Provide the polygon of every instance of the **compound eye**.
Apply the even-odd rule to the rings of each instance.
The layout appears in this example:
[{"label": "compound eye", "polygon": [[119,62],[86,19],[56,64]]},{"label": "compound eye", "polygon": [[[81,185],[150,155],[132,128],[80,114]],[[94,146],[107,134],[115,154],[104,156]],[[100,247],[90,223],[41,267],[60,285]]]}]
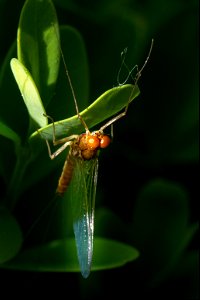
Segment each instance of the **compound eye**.
[{"label": "compound eye", "polygon": [[100,140],[100,148],[104,148],[108,147],[109,143],[110,145],[111,140],[109,136],[105,135],[103,135]]},{"label": "compound eye", "polygon": [[94,150],[100,147],[100,142],[98,137],[93,135],[89,135],[88,137],[87,135],[87,144],[90,149]]}]

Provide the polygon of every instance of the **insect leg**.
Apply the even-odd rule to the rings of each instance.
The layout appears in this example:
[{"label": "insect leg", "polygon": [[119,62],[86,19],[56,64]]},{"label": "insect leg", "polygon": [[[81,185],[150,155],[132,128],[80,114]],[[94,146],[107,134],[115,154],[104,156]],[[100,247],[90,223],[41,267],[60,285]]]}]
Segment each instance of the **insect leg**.
[{"label": "insect leg", "polygon": [[[52,123],[53,131],[53,144],[54,146],[65,143],[69,141],[77,138],[79,136],[77,135],[71,135],[68,137],[67,137],[57,140],[56,137],[55,124],[53,118],[51,116],[44,114],[44,116],[50,119]],[[46,141],[47,143],[47,140]]]},{"label": "insect leg", "polygon": [[47,148],[48,148],[48,152],[49,156],[52,160],[56,157],[64,150],[73,143],[73,141],[69,141],[65,142],[62,146],[53,153],[51,153],[51,150],[48,140],[46,140]]}]

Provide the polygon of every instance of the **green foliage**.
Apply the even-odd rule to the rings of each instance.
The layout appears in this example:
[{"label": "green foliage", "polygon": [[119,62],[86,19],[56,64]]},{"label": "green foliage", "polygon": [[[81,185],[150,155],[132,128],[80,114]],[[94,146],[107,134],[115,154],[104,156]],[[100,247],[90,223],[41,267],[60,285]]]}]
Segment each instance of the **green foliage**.
[{"label": "green foliage", "polygon": [[11,68],[17,82],[23,98],[28,111],[31,118],[38,126],[42,127],[46,125],[47,125],[47,119],[48,118],[44,117],[45,112],[39,93],[35,84],[29,72],[20,61],[15,58],[14,57],[11,61]]},{"label": "green foliage", "polygon": [[58,25],[56,13],[52,1],[26,1],[21,12],[17,35],[17,53],[19,61],[28,69],[39,91],[42,100],[45,106],[49,103],[52,97],[57,79],[59,68],[60,53],[59,40]]},{"label": "green foliage", "polygon": [[22,241],[23,241],[22,237],[22,233],[19,226],[18,222],[15,219],[10,212],[3,207],[0,207],[0,242],[1,240],[0,247],[0,262],[1,264],[7,261],[8,261],[16,255],[19,251],[22,245]]},{"label": "green foliage", "polygon": [[[91,128],[103,121],[114,115],[121,110],[126,104],[127,98],[128,100],[131,94],[132,100],[139,95],[139,89],[137,86],[133,87],[133,85],[126,85],[122,86],[116,87],[107,91],[103,94],[93,103],[90,106],[80,113],[89,128]],[[69,136],[73,134],[80,134],[83,130],[83,126],[80,122],[76,115],[68,119],[60,121],[54,123],[57,137],[62,137],[62,135]],[[52,140],[52,134],[53,130],[52,128],[52,124],[51,124],[35,132],[31,135],[30,140],[40,134],[47,139]],[[63,127],[65,129],[63,132]]]},{"label": "green foliage", "polygon": [[[189,225],[188,202],[188,195],[182,187],[168,181],[158,179],[149,183],[139,194],[135,208],[133,219],[133,229],[136,233],[134,239],[140,250],[145,253],[146,263],[153,271],[149,271],[152,285],[153,284],[158,281],[162,281],[170,272],[175,269],[178,262],[195,233],[198,228],[198,224]],[[148,227],[144,227],[144,223],[149,224]]]},{"label": "green foliage", "polygon": [[[2,186],[3,204],[1,219],[7,226],[11,240],[18,229],[17,221],[26,232],[34,224],[30,236],[23,241],[23,248],[19,251],[21,244],[19,231],[16,240],[12,245],[13,249],[4,259],[6,243],[2,254],[3,261],[8,260],[0,267],[14,269],[14,264],[20,269],[26,269],[31,263],[29,254],[45,269],[38,257],[33,255],[34,250],[42,249],[49,265],[54,264],[56,257],[52,257],[55,252],[46,250],[53,245],[69,245],[72,234],[70,210],[66,194],[63,200],[52,198],[66,153],[61,154],[56,160],[50,162],[42,137],[52,140],[52,124],[39,128],[39,136],[35,123],[31,121],[10,68],[10,60],[17,55],[19,44],[23,46],[25,61],[20,61],[29,71],[35,82],[46,111],[56,121],[56,131],[59,136],[65,136],[66,132],[73,133],[72,126],[78,133],[82,131],[81,126],[77,119],[73,101],[63,65],[60,61],[59,39],[72,80],[80,110],[91,126],[96,126],[108,111],[104,109],[104,101],[97,101],[97,106],[87,114],[86,108],[91,108],[89,99],[100,99],[99,95],[106,93],[103,98],[107,102],[115,104],[124,100],[117,96],[115,101],[114,90],[109,90],[115,83],[120,63],[120,51],[128,46],[126,62],[130,68],[137,63],[140,67],[145,60],[151,38],[155,40],[153,52],[139,84],[141,92],[140,99],[130,106],[127,116],[114,126],[114,138],[110,149],[101,154],[96,206],[95,237],[103,236],[110,240],[119,240],[138,249],[141,254],[134,263],[130,263],[121,268],[104,272],[93,272],[87,281],[77,283],[77,276],[63,277],[68,289],[72,292],[75,298],[85,299],[104,298],[106,293],[107,297],[115,298],[123,293],[123,297],[165,299],[198,299],[197,290],[198,285],[197,218],[198,189],[197,164],[199,156],[198,131],[198,29],[198,5],[196,0],[188,1],[180,0],[170,1],[166,0],[140,1],[135,0],[89,1],[54,0],[61,24],[66,23],[77,27],[61,26],[59,37],[55,12],[50,1],[40,1],[52,10],[45,14],[48,20],[54,18],[54,24],[45,28],[44,10],[40,22],[36,22],[32,17],[36,12],[34,5],[39,1],[32,1],[31,17],[29,10],[27,19],[20,18],[21,29],[18,34],[20,41],[16,48],[16,42],[7,50],[16,35],[16,26],[24,1],[7,0],[0,3],[1,42],[0,101],[0,170]],[[66,286],[57,274],[52,280],[48,276],[48,285],[50,292],[55,285],[57,291],[66,290]],[[75,267],[75,254],[72,250],[65,256],[65,246],[58,249],[61,264],[74,254],[73,267]],[[31,278],[32,286],[37,287],[38,279],[44,283],[48,274],[44,273],[43,277]],[[14,274],[12,285],[17,287],[22,286],[21,279]],[[26,43],[26,32],[31,32],[32,39],[31,46]],[[125,90],[126,100],[130,87],[120,86],[119,95]],[[98,245],[94,253],[100,260],[102,252]],[[105,249],[109,264],[113,264],[109,249]],[[57,200],[57,209],[53,209],[52,218],[50,205]],[[101,260],[97,269],[108,268]],[[51,85],[48,84],[48,73],[51,69]],[[10,287],[12,272],[8,271],[8,275]],[[38,221],[38,217],[47,205],[47,208]],[[67,262],[64,268],[66,272],[70,266]],[[28,9],[28,0],[22,14]],[[49,40],[54,44],[48,50]],[[16,207],[11,216],[10,207]],[[34,55],[40,50],[41,57]],[[31,248],[29,253],[27,248],[28,242]],[[122,265],[123,258],[117,261]],[[116,251],[121,249],[117,244]]]}]

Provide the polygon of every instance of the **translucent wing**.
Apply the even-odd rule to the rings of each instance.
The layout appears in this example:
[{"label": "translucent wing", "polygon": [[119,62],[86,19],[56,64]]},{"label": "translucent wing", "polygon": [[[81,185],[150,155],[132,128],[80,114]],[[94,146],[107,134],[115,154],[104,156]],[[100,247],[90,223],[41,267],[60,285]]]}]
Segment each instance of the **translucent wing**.
[{"label": "translucent wing", "polygon": [[97,180],[98,170],[98,159],[97,157],[87,161],[79,158],[74,157],[74,168],[72,180],[70,186],[71,202],[73,214],[73,225],[76,243],[78,258],[81,271],[84,278],[88,277],[90,272],[92,260],[93,250],[94,219],[95,200]]}]

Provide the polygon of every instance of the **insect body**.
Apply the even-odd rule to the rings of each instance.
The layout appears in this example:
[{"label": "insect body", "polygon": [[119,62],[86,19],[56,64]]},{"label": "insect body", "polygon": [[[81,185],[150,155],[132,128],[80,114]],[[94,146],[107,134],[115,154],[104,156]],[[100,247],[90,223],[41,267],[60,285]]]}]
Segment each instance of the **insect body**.
[{"label": "insect body", "polygon": [[85,134],[75,135],[56,141],[54,135],[54,146],[64,141],[64,145],[59,148],[55,153],[51,154],[51,152],[48,141],[46,140],[50,158],[53,159],[63,151],[66,147],[70,147],[69,152],[64,165],[63,170],[58,182],[56,193],[62,197],[71,182],[72,213],[73,211],[73,225],[77,248],[78,258],[82,275],[87,278],[90,272],[92,260],[93,250],[94,219],[95,200],[98,171],[98,152],[100,148],[105,148],[109,145],[111,140],[109,136],[105,135],[100,130],[91,133],[87,129]]},{"label": "insect body", "polygon": [[60,195],[62,196],[70,183],[72,176],[75,163],[74,162],[75,159],[82,160],[87,160],[96,159],[97,157],[97,153],[100,148],[106,148],[110,143],[110,137],[99,132],[95,132],[91,134],[88,134],[85,133],[81,135],[76,137],[70,144],[70,148],[69,153],[65,162],[62,173],[59,179],[58,186],[56,192]]},{"label": "insect body", "polygon": [[70,147],[68,155],[64,165],[62,173],[60,177],[56,191],[58,195],[62,196],[70,184],[71,201],[72,199],[73,224],[79,263],[82,275],[86,279],[89,275],[92,261],[93,249],[94,221],[95,198],[96,192],[98,169],[98,152],[100,148],[105,148],[109,145],[111,140],[109,136],[104,135],[103,131],[115,122],[126,115],[133,94],[142,71],[147,63],[153,46],[153,39],[152,41],[148,56],[142,68],[137,72],[131,94],[127,100],[127,105],[124,111],[110,120],[97,131],[91,132],[79,112],[78,106],[74,91],[66,64],[61,49],[61,53],[65,65],[66,73],[74,100],[77,116],[85,129],[85,133],[78,135],[73,135],[56,141],[56,134],[53,119],[49,117],[52,121],[53,129],[53,144],[55,145],[64,144],[56,151],[52,155],[48,140],[46,140],[47,145],[50,158],[53,159],[61,153],[65,148]]}]

